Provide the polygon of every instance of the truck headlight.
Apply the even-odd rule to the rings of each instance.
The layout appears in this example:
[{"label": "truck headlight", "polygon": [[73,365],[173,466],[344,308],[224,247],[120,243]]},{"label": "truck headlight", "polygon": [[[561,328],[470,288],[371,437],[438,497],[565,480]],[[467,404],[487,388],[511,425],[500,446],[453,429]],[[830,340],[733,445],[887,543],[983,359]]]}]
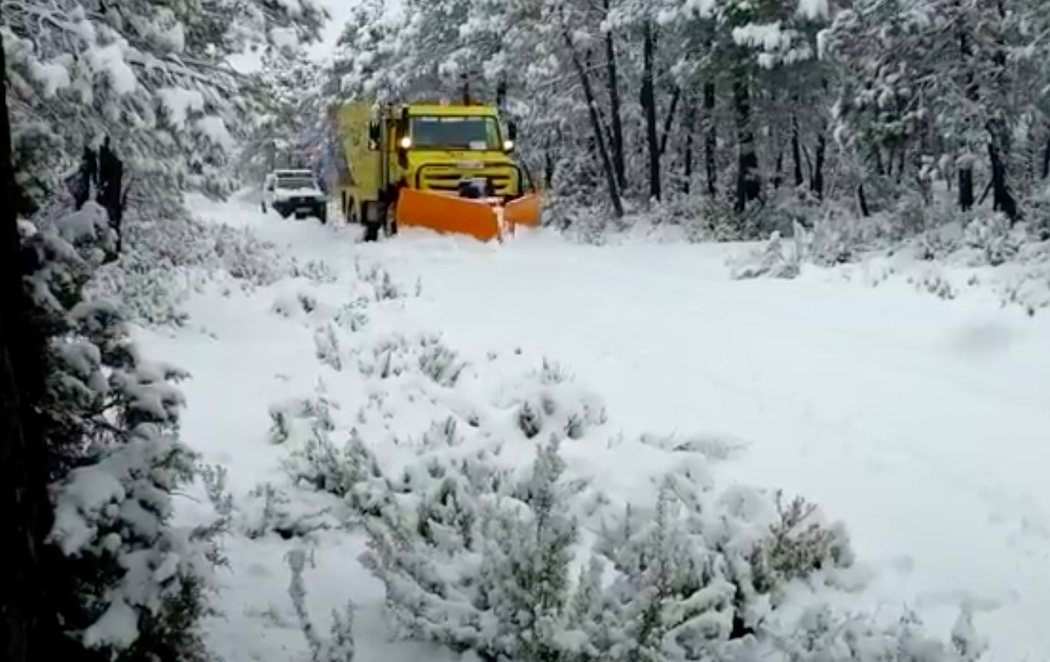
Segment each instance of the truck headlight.
[{"label": "truck headlight", "polygon": [[400,148],[408,150],[412,145],[412,141],[411,137],[406,135],[400,139]]},{"label": "truck headlight", "polygon": [[508,140],[503,141],[503,149],[505,152],[509,152],[513,151],[515,144],[513,140]]}]

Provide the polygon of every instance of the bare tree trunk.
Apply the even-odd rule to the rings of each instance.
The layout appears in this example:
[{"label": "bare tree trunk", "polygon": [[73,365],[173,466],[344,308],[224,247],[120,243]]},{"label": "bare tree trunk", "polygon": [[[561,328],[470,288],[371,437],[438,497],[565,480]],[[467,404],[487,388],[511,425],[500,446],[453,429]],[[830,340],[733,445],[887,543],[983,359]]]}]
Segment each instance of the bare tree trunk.
[{"label": "bare tree trunk", "polygon": [[1042,170],[1041,175],[1043,179],[1050,177],[1050,138],[1048,138],[1044,149],[1042,161]]},{"label": "bare tree trunk", "polygon": [[962,211],[968,211],[972,209],[974,203],[973,170],[971,165],[965,165],[958,170],[958,202],[959,206]]},{"label": "bare tree trunk", "polygon": [[[961,211],[969,211],[974,205],[973,168],[972,159],[966,159],[959,168],[958,175],[958,203]],[[967,33],[960,26],[958,35],[960,52],[964,60],[969,64],[972,53]],[[966,97],[971,101],[977,101],[978,93],[972,70],[967,75]],[[956,5],[961,12],[962,4],[957,0]]]},{"label": "bare tree trunk", "polygon": [[858,201],[862,217],[869,217],[870,213],[863,184],[860,184],[857,189]]},{"label": "bare tree trunk", "polygon": [[606,146],[601,121],[598,115],[595,97],[588,73],[580,59],[567,28],[562,27],[562,35],[565,45],[569,52],[584,92],[596,145],[605,174],[610,200],[617,218],[621,218],[624,214],[622,201],[613,163]]},{"label": "bare tree trunk", "polygon": [[683,150],[683,193],[690,194],[693,171],[693,152],[694,132],[696,120],[696,111],[695,100],[691,94],[686,103],[685,116],[683,120],[685,135],[685,140]]},{"label": "bare tree trunk", "polygon": [[735,209],[738,213],[745,211],[747,204],[760,197],[761,192],[761,184],[758,173],[759,166],[754,137],[751,127],[751,113],[749,84],[744,73],[739,71],[734,80],[733,87],[734,103],[737,125],[738,166]]},{"label": "bare tree trunk", "polygon": [[794,170],[795,187],[797,188],[802,186],[804,182],[803,167],[802,163],[800,133],[797,116],[793,116],[792,121],[792,132],[791,145]]},{"label": "bare tree trunk", "polygon": [[1001,120],[988,122],[987,128],[990,137],[988,146],[991,168],[991,182],[993,198],[993,210],[1001,211],[1013,222],[1020,219],[1020,213],[1015,199],[1009,187],[1007,176],[1006,158],[1009,153],[1009,144],[1005,126]]},{"label": "bare tree trunk", "polygon": [[815,157],[815,161],[811,181],[811,191],[817,196],[818,200],[823,200],[824,194],[824,175],[823,171],[824,167],[826,151],[826,138],[822,131],[818,136]]},{"label": "bare tree trunk", "polygon": [[716,134],[716,127],[714,113],[716,97],[715,92],[715,86],[713,82],[705,82],[703,89],[703,103],[706,128],[704,139],[705,159],[705,170],[708,195],[713,199],[717,193],[717,165],[715,152],[717,147]]},{"label": "bare tree trunk", "polygon": [[496,94],[496,107],[502,112],[506,112],[507,82],[505,76],[502,77],[497,85]]},{"label": "bare tree trunk", "polygon": [[472,103],[472,98],[470,86],[470,81],[468,76],[464,75],[461,77],[462,89],[462,102],[464,105],[468,105]]},{"label": "bare tree trunk", "polygon": [[[4,524],[6,556],[5,576],[0,585],[0,612],[2,616],[2,639],[0,646],[5,662],[24,662],[51,659],[57,632],[46,598],[47,579],[44,570],[44,538],[51,526],[51,512],[47,486],[45,446],[35,407],[42,393],[42,347],[37,343],[22,282],[16,211],[19,199],[11,162],[10,128],[6,100],[6,78],[0,74],[0,496],[0,520]],[[0,72],[6,72],[3,44],[0,38]]]},{"label": "bare tree trunk", "polygon": [[681,95],[681,88],[676,85],[673,91],[667,115],[666,115],[660,140],[660,147],[659,152],[661,156],[666,153],[666,149],[677,108]]},{"label": "bare tree trunk", "polygon": [[660,146],[658,141],[656,111],[656,102],[654,78],[654,64],[655,36],[651,20],[646,19],[643,28],[643,75],[641,89],[641,103],[645,116],[649,161],[650,198],[658,200],[661,198]]},{"label": "bare tree trunk", "polygon": [[[608,91],[610,102],[611,146],[613,163],[618,185],[621,191],[626,185],[624,145],[616,52],[611,28],[605,35],[606,64],[607,74],[606,73]],[[610,0],[602,0],[606,18],[608,18],[610,11]]]}]

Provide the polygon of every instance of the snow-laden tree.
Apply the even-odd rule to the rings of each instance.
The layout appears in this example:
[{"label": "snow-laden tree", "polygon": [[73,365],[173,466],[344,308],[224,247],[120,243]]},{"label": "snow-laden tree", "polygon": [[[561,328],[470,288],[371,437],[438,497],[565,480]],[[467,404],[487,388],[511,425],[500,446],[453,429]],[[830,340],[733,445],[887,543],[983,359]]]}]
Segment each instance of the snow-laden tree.
[{"label": "snow-laden tree", "polygon": [[[965,1],[899,0],[884,3],[857,0],[838,16],[828,38],[829,47],[843,71],[841,114],[844,132],[877,175],[903,180],[928,180],[933,172],[957,179],[957,205],[965,212],[979,203],[976,176],[985,174],[995,210],[1015,220],[1022,216],[1020,197],[1027,194],[1032,181],[1047,175],[1036,166],[1046,140],[1046,105],[1030,90],[1047,86],[1048,15],[1040,2],[990,3]],[[1020,150],[1032,152],[1025,159]]]},{"label": "snow-laden tree", "polygon": [[24,189],[39,193],[55,189],[56,168],[75,163],[86,145],[96,145],[107,135],[138,188],[199,188],[221,194],[230,188],[229,172],[224,167],[238,139],[244,137],[253,126],[243,119],[257,108],[244,93],[245,78],[227,65],[227,58],[252,46],[287,50],[316,38],[326,14],[314,0],[271,1],[267,0],[192,0],[176,3],[157,3],[144,0],[110,3],[87,0],[4,0],[0,5],[9,76],[8,99],[12,117],[14,156]]},{"label": "snow-laden tree", "polygon": [[177,368],[147,361],[130,341],[116,302],[87,294],[84,288],[115,240],[105,210],[90,201],[78,211],[41,219],[36,227],[25,226],[24,248],[30,269],[26,279],[34,309],[31,317],[49,340],[44,363],[46,393],[37,404],[52,481],[53,523],[46,544],[58,553],[47,556],[48,585],[40,588],[52,599],[54,648],[66,657],[87,660],[207,660],[197,622],[208,609],[206,593],[217,551],[210,542],[213,530],[183,530],[172,525],[172,493],[195,475],[195,456],[177,439],[178,419],[184,401],[172,382],[184,376]]},{"label": "snow-laden tree", "polygon": [[327,132],[327,98],[321,66],[301,53],[272,52],[263,56],[261,70],[252,80],[247,89],[250,97],[255,99],[259,112],[248,117],[244,123],[252,126],[251,131],[239,145],[239,171],[244,180],[253,183],[261,182],[265,173],[275,168],[288,167],[319,169],[325,155],[324,149]]}]

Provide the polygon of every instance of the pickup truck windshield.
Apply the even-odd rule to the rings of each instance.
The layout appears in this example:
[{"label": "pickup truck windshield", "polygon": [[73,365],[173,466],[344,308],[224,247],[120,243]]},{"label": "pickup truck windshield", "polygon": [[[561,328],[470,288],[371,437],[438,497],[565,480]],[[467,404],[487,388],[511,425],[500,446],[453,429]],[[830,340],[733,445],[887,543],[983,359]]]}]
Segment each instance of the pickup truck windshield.
[{"label": "pickup truck windshield", "polygon": [[413,148],[432,149],[498,150],[501,146],[498,123],[494,117],[466,116],[414,116],[410,122],[410,133]]},{"label": "pickup truck windshield", "polygon": [[277,177],[277,188],[284,189],[296,189],[313,188],[315,185],[312,179],[304,177]]}]

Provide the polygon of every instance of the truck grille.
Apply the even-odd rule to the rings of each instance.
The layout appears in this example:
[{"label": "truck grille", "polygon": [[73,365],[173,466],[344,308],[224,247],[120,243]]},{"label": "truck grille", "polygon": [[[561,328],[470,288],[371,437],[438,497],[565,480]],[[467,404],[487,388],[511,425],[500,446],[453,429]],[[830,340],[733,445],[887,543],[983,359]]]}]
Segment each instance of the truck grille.
[{"label": "truck grille", "polygon": [[460,181],[464,179],[485,178],[491,182],[496,195],[512,195],[518,193],[517,178],[517,173],[513,170],[505,168],[460,169],[450,166],[427,166],[422,170],[419,180],[421,189],[436,190],[454,192],[458,190]]}]

